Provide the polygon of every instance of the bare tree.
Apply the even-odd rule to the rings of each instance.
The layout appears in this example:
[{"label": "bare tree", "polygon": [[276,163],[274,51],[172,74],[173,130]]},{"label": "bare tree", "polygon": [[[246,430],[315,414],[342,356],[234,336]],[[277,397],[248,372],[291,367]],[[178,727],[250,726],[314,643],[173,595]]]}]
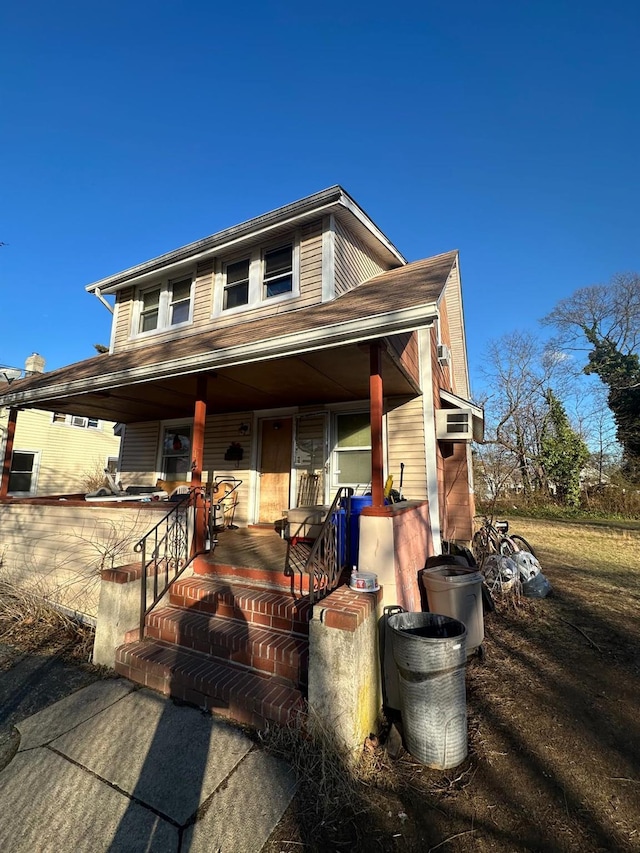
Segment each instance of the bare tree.
[{"label": "bare tree", "polygon": [[607,402],[615,420],[618,440],[623,450],[623,469],[634,479],[640,480],[640,276],[634,273],[615,275],[607,285],[595,285],[577,290],[571,297],[561,300],[543,322],[555,326],[561,333],[555,344],[563,350],[581,350],[585,352],[583,373],[597,375],[608,391]]}]

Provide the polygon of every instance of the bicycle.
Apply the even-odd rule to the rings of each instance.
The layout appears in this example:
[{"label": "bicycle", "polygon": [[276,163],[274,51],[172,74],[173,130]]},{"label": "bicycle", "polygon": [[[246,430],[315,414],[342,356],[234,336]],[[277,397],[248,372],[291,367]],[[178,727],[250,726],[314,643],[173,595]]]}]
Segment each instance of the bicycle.
[{"label": "bicycle", "polygon": [[530,552],[535,558],[536,555],[532,547],[525,538],[517,534],[508,534],[509,525],[508,521],[496,521],[494,525],[488,517],[484,515],[482,525],[474,535],[472,541],[472,551],[480,567],[488,555],[495,554],[503,556],[510,556],[522,551]]}]

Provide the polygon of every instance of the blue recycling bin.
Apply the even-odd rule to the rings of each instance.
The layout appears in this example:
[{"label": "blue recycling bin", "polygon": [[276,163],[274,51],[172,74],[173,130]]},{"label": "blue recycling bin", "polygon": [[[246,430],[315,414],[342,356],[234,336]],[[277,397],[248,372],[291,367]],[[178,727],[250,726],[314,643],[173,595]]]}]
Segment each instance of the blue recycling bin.
[{"label": "blue recycling bin", "polygon": [[347,536],[348,542],[348,552],[347,557],[350,565],[358,567],[359,538],[360,534],[359,525],[359,517],[364,507],[372,505],[372,495],[367,495],[359,496],[354,495],[349,498],[344,498],[341,503],[342,507],[348,511],[350,501],[350,515],[349,515]]}]

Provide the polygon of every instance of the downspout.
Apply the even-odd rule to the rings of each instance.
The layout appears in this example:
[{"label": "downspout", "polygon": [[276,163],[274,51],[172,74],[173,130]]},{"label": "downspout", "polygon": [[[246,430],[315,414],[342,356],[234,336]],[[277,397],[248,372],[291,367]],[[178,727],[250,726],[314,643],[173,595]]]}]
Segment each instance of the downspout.
[{"label": "downspout", "polygon": [[427,480],[427,494],[434,554],[441,554],[441,533],[438,478],[437,453],[437,444],[435,430],[435,413],[433,379],[431,357],[431,349],[430,328],[418,330],[419,359],[422,396],[426,472]]},{"label": "downspout", "polygon": [[114,311],[113,307],[104,297],[101,292],[99,288],[95,288],[93,292],[97,299],[106,307],[109,312],[113,315]]}]

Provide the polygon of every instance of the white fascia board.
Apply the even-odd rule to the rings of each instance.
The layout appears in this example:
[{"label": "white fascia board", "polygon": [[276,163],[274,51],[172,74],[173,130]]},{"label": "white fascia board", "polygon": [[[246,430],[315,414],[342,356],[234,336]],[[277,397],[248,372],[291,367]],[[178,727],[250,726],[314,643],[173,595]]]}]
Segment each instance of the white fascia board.
[{"label": "white fascia board", "polygon": [[343,206],[369,230],[382,245],[403,265],[407,265],[407,260],[391,242],[386,236],[348,194],[343,191],[341,202]]},{"label": "white fascia board", "polygon": [[174,377],[203,371],[220,369],[255,362],[293,356],[338,346],[358,343],[377,338],[430,327],[435,315],[435,307],[432,303],[411,308],[388,312],[329,325],[310,330],[206,352],[132,369],[126,369],[90,378],[48,385],[41,395],[38,390],[19,392],[5,395],[0,401],[0,405],[34,405],[42,398],[49,400],[70,395],[110,389],[159,379],[169,376]]}]

